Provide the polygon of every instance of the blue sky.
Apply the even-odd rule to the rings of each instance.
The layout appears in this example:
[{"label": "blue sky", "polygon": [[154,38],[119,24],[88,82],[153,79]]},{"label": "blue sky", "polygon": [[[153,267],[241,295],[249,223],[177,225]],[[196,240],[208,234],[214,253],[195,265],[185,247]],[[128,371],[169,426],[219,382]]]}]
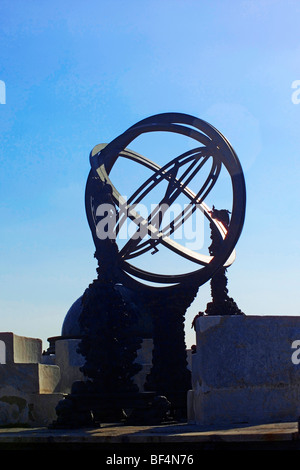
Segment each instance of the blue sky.
[{"label": "blue sky", "polygon": [[[0,79],[6,84],[6,104],[0,104],[0,165],[0,330],[41,338],[47,348],[47,337],[59,335],[66,312],[95,277],[94,247],[84,211],[84,190],[89,168],[89,152],[97,143],[108,142],[139,120],[154,114],[173,111],[190,114],[209,122],[226,136],[236,151],[244,170],[247,189],[247,208],[244,229],[237,246],[237,259],[228,271],[229,293],[247,315],[299,315],[299,248],[300,105],[292,101],[292,83],[300,78],[300,34],[299,25],[300,5],[299,1],[262,1],[138,0],[63,1],[0,0]],[[209,284],[200,288],[197,298],[187,313],[186,334],[188,347],[195,341],[190,325],[194,315],[210,301]],[[118,183],[125,182],[123,172]]]}]

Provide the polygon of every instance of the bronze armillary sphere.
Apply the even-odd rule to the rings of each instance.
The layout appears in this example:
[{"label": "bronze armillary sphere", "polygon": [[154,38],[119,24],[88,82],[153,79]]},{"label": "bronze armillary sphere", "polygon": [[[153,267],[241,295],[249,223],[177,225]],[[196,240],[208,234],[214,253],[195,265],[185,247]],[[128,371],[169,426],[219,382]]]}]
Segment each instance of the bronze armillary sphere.
[{"label": "bronze armillary sphere", "polygon": [[[108,144],[100,144],[93,149],[90,155],[91,168],[86,187],[86,209],[88,220],[96,246],[101,241],[97,237],[97,221],[96,212],[99,204],[106,202],[101,196],[95,196],[95,188],[105,186],[110,189],[111,200],[117,211],[117,222],[114,229],[114,236],[117,236],[124,217],[128,217],[136,223],[138,231],[148,236],[131,237],[117,254],[120,270],[126,275],[131,275],[142,281],[148,281],[160,284],[175,284],[187,281],[195,282],[199,286],[207,282],[220,267],[230,265],[235,257],[235,246],[241,233],[244,221],[246,197],[244,176],[238,157],[227,139],[216,129],[205,121],[186,114],[176,113],[165,113],[155,115],[140,121]],[[180,134],[196,140],[196,148],[188,151],[173,159],[162,167],[128,148],[141,134],[160,131]],[[186,248],[169,237],[197,209],[202,211],[207,219],[214,223],[223,241],[220,251],[214,256],[203,255]],[[158,250],[161,244],[199,266],[193,272],[173,275],[149,272],[131,265],[130,260],[150,250]],[[158,211],[163,204],[171,205],[183,193],[189,200],[189,205],[169,224],[163,226],[162,219],[155,218],[153,213],[146,219],[136,212],[134,208],[150,191],[162,181],[167,182],[167,189],[157,207]],[[140,186],[131,197],[125,200],[115,187],[110,179],[110,172],[120,157],[131,160],[144,166],[153,171],[153,175]],[[231,181],[233,197],[229,227],[214,218],[204,200],[216,183],[223,165],[227,171]],[[196,193],[189,189],[188,184],[207,162],[211,163],[210,171],[206,179]],[[94,187],[93,179],[98,182]]]}]

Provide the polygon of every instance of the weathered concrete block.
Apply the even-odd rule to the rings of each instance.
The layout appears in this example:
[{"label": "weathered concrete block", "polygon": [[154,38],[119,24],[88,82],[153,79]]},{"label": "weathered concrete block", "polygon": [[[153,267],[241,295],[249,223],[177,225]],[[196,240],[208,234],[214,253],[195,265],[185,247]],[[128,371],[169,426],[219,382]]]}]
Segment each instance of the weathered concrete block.
[{"label": "weathered concrete block", "polygon": [[9,386],[16,390],[27,393],[52,393],[56,391],[60,378],[60,370],[58,366],[39,364],[32,364],[8,364],[0,365],[0,394],[3,387]]},{"label": "weathered concrete block", "polygon": [[198,318],[196,324],[196,339],[197,353],[192,355],[192,390],[188,395],[188,420],[197,424],[205,425],[214,424],[255,423],[297,420],[300,415],[300,365],[295,364],[292,360],[294,341],[300,340],[300,318],[289,316],[204,316]]},{"label": "weathered concrete block", "polygon": [[7,386],[0,390],[0,426],[23,424],[28,424],[29,420],[30,412],[30,408],[28,405],[28,398],[26,394],[9,386]]},{"label": "weathered concrete block", "polygon": [[37,338],[30,338],[16,335],[11,332],[0,332],[0,364],[25,363],[37,363],[41,362],[42,346],[42,341]]},{"label": "weathered concrete block", "polygon": [[30,394],[28,398],[28,406],[30,411],[28,419],[28,423],[32,426],[47,426],[57,420],[57,416],[55,408],[59,402],[63,399],[65,395],[61,393],[49,393],[45,394]]},{"label": "weathered concrete block", "polygon": [[84,365],[85,360],[83,356],[77,352],[78,345],[81,339],[62,339],[55,342],[55,364],[60,368],[60,372],[61,378],[57,388],[57,391],[64,393],[70,393],[71,391],[72,384],[76,381],[84,380],[84,376],[80,370],[80,366]]},{"label": "weathered concrete block", "polygon": [[61,373],[59,367],[54,365],[50,365],[38,364],[39,382],[39,394],[51,394],[57,391]]},{"label": "weathered concrete block", "polygon": [[0,389],[0,426],[16,426],[20,425],[39,426],[46,426],[53,422],[57,418],[55,408],[59,401],[63,399],[64,395],[59,393],[51,394],[37,394],[25,393],[10,386],[7,386]]}]

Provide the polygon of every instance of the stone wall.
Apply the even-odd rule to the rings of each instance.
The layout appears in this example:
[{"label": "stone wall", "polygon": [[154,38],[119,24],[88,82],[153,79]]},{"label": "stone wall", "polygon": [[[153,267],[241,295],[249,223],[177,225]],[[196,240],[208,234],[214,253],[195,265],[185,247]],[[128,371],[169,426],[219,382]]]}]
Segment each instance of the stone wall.
[{"label": "stone wall", "polygon": [[196,320],[196,353],[192,355],[192,389],[188,395],[188,422],[202,425],[222,425],[247,423],[251,424],[290,421],[297,421],[300,414],[300,366],[292,360],[294,342],[300,339],[300,318],[291,316],[202,316]]}]

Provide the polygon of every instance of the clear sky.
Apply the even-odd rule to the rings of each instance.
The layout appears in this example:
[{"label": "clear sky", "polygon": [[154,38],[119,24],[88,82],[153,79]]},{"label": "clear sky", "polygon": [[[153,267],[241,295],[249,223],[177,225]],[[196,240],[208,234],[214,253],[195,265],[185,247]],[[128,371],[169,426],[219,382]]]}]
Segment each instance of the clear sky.
[{"label": "clear sky", "polygon": [[[0,330],[43,339],[43,347],[48,348],[47,337],[59,335],[68,309],[96,276],[93,244],[84,209],[84,191],[89,168],[89,152],[97,143],[108,142],[139,120],[154,114],[174,111],[193,115],[209,122],[226,136],[236,151],[243,166],[247,189],[247,208],[244,229],[237,246],[237,259],[228,271],[229,293],[247,315],[299,315],[299,255],[300,97],[296,90],[300,83],[300,2],[285,0],[212,0],[59,0],[0,0],[0,139]],[[187,346],[195,343],[190,321],[210,300],[209,285],[205,284],[185,317]],[[122,173],[119,183],[126,182],[126,174]]]}]

